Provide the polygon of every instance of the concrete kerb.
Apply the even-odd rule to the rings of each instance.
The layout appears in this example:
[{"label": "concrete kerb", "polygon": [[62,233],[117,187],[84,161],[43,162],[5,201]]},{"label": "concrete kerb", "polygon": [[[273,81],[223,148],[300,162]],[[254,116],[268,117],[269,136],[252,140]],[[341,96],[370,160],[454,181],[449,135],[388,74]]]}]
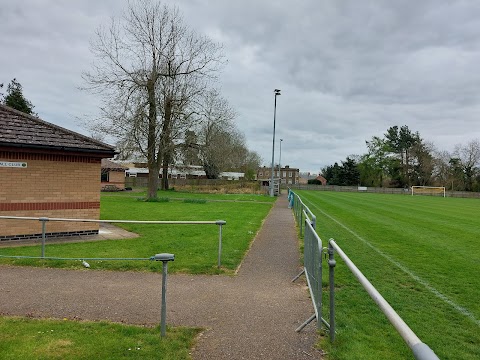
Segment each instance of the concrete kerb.
[{"label": "concrete kerb", "polygon": [[[107,240],[114,240],[134,238],[140,237],[138,234],[131,232],[109,223],[99,223],[99,233],[95,235],[79,235],[64,237],[51,237],[47,238],[47,243],[68,243],[83,242]],[[41,244],[41,239],[27,239],[23,240],[0,241],[0,247],[34,246]]]}]

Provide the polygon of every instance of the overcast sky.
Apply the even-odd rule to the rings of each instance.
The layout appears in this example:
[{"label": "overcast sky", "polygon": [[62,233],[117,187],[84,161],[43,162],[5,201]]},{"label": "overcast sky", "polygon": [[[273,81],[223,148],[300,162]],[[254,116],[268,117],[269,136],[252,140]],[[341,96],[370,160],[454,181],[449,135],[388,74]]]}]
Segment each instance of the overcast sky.
[{"label": "overcast sky", "polygon": [[[278,139],[282,138],[282,164],[317,173],[323,167],[343,160],[351,154],[365,154],[365,141],[384,134],[389,127],[406,125],[441,150],[452,151],[455,144],[464,143],[480,137],[480,1],[413,0],[409,1],[275,0],[178,0],[165,3],[178,5],[188,25],[195,30],[223,43],[228,63],[220,75],[221,91],[238,113],[237,125],[246,136],[249,148],[259,153],[267,166],[271,164],[274,98],[273,89],[281,89],[282,95],[277,98],[276,145],[274,161],[278,162],[279,149]],[[93,58],[88,46],[98,26],[109,23],[109,17],[120,15],[127,2],[118,0],[0,0],[0,83],[8,84],[13,77],[23,85],[25,97],[35,105],[35,110],[42,119],[88,135],[75,119],[98,115],[98,102],[95,97],[77,89],[83,84],[81,72],[90,70]]]}]

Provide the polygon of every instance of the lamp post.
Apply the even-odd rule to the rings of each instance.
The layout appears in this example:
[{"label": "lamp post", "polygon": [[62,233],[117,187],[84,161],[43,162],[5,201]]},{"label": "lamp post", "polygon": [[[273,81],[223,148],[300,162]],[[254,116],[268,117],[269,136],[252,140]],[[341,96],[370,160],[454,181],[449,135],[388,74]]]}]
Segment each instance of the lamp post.
[{"label": "lamp post", "polygon": [[272,154],[271,173],[270,192],[270,196],[273,197],[274,195],[274,159],[275,139],[275,133],[276,113],[276,100],[278,95],[281,95],[279,89],[275,89],[274,92],[274,113],[273,134]]}]

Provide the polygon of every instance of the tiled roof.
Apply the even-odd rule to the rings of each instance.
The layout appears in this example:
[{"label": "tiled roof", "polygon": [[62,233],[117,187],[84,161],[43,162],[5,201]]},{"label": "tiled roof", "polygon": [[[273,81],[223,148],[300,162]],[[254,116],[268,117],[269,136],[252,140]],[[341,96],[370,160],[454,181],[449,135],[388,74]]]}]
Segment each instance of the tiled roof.
[{"label": "tiled roof", "polygon": [[0,104],[0,145],[28,148],[49,148],[67,151],[110,153],[112,158],[115,149],[109,145],[80,134],[42,120],[6,106]]},{"label": "tiled roof", "polygon": [[107,169],[117,171],[123,171],[128,169],[128,167],[105,158],[101,160],[101,165],[102,169]]}]

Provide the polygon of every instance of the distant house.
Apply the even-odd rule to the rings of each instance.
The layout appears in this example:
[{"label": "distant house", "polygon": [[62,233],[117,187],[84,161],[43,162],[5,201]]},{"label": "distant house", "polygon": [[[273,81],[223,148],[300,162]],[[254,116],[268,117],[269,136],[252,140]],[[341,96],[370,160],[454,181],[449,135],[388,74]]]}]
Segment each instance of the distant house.
[{"label": "distant house", "polygon": [[[0,105],[0,178],[2,182],[0,189],[0,215],[7,216],[99,219],[100,211],[100,178],[102,158],[112,158],[115,154],[113,147],[82,135],[5,106]],[[11,240],[40,237],[41,225],[39,221],[30,220],[26,221],[0,219],[0,240]],[[98,223],[64,222],[52,222],[47,223],[47,236],[98,233]]]},{"label": "distant house", "polygon": [[[185,165],[180,164],[169,167],[168,174],[168,179],[207,179],[206,173],[203,169],[203,166],[191,165]],[[148,168],[144,167],[147,164],[135,164],[135,166],[129,166],[125,173],[127,177],[135,177],[139,178],[144,177],[148,177],[149,172]],[[219,179],[228,180],[239,180],[244,178],[244,173],[240,172],[221,172],[219,175]],[[161,170],[160,169],[159,178],[163,177]]]},{"label": "distant house", "polygon": [[101,190],[107,190],[113,188],[117,190],[125,190],[125,173],[128,168],[121,164],[112,161],[108,159],[101,159]]},{"label": "distant house", "polygon": [[315,183],[316,184],[320,184],[324,186],[327,185],[327,180],[321,175],[306,173],[301,173],[300,176],[300,181],[299,183],[303,185]]},{"label": "distant house", "polygon": [[327,180],[321,175],[320,175],[316,177],[316,180],[320,181],[323,186],[327,185]]},{"label": "distant house", "polygon": [[311,180],[315,179],[317,176],[317,174],[312,174],[309,172],[301,172],[299,175],[299,184],[304,185],[308,184],[308,181]]}]

